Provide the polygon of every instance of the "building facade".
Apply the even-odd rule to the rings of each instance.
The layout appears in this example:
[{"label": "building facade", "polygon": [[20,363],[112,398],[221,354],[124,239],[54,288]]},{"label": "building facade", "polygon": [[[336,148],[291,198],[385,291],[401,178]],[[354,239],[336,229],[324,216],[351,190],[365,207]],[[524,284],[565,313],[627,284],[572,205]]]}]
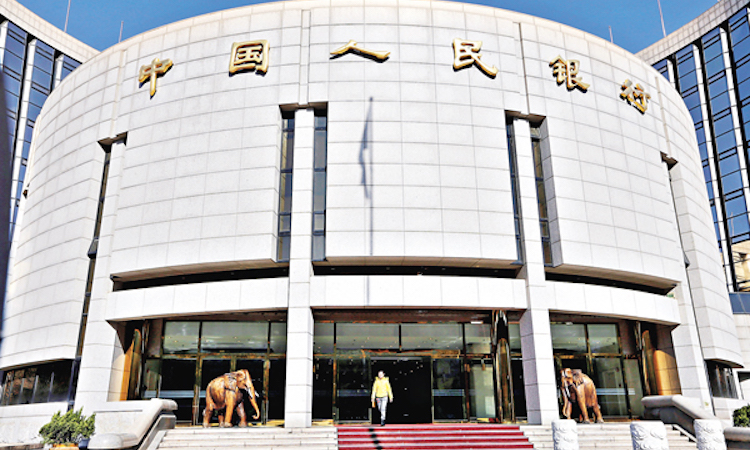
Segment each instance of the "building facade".
[{"label": "building facade", "polygon": [[[724,267],[725,277],[744,355],[750,356],[750,273],[748,250],[750,242],[748,163],[748,150],[750,146],[750,64],[750,47],[748,13],[749,3],[741,1],[722,1],[691,22],[662,40],[637,54],[652,65],[667,79],[681,95],[690,111],[697,137],[718,246]],[[746,398],[750,398],[750,371],[741,370],[738,375]]]},{"label": "building facade", "polygon": [[[670,82],[641,59],[597,37],[547,20],[487,7],[450,2],[300,1],[255,5],[193,18],[144,33],[100,53],[67,77],[49,97],[37,121],[17,227],[0,362],[4,371],[0,428],[21,437],[68,403],[92,412],[101,403],[161,397],[177,400],[179,422],[199,424],[208,381],[230,370],[249,369],[261,400],[261,423],[303,428],[314,421],[367,422],[373,420],[369,399],[374,373],[385,369],[396,392],[388,421],[403,423],[491,420],[548,423],[559,416],[558,377],[563,368],[582,369],[596,382],[605,419],[640,417],[642,396],[680,393],[725,416],[732,403],[710,386],[734,388],[742,358],[715,239],[692,117]],[[27,417],[28,430],[18,426],[17,417]]]}]

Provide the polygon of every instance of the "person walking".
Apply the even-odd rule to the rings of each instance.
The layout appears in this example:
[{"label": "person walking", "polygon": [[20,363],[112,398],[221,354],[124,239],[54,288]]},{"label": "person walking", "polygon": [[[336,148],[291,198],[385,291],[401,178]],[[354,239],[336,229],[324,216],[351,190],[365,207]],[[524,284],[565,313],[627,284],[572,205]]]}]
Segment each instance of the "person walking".
[{"label": "person walking", "polygon": [[373,384],[371,398],[373,408],[377,407],[381,415],[381,426],[385,425],[387,405],[389,402],[393,403],[393,395],[391,386],[389,380],[385,375],[384,371],[379,371],[376,379]]}]

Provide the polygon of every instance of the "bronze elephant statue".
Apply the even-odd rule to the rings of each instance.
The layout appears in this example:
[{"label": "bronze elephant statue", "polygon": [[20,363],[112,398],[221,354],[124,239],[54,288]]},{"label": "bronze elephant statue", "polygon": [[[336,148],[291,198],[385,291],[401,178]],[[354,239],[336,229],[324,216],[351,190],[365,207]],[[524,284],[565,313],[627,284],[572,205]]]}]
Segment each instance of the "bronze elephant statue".
[{"label": "bronze elephant statue", "polygon": [[210,421],[214,411],[224,410],[224,415],[219,411],[219,421],[220,427],[232,427],[232,416],[235,409],[240,419],[239,427],[247,427],[247,421],[243,403],[243,397],[246,393],[249,400],[255,411],[254,419],[259,419],[260,413],[256,399],[257,394],[248,371],[244,369],[218,376],[208,384],[206,391],[206,407],[204,411],[203,427],[209,427]]},{"label": "bronze elephant statue", "polygon": [[593,410],[596,418],[596,423],[604,423],[598,402],[595,384],[591,379],[579,369],[574,369],[566,368],[561,371],[561,389],[563,400],[563,415],[570,420],[573,409],[573,405],[577,405],[580,410],[580,415],[579,419],[584,423],[590,423],[589,414],[589,409]]}]

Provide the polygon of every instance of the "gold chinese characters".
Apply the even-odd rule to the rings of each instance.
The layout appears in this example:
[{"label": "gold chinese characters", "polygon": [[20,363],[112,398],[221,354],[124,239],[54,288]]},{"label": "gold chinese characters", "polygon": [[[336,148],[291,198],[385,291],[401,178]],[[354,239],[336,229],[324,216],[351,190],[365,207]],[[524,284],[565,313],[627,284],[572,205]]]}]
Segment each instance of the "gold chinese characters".
[{"label": "gold chinese characters", "polygon": [[627,100],[632,105],[638,109],[641,113],[645,114],[648,106],[646,101],[650,98],[650,94],[646,93],[640,83],[634,85],[628,78],[621,85],[622,92],[620,93],[620,97]]},{"label": "gold chinese characters", "polygon": [[250,70],[265,74],[268,71],[270,47],[267,40],[257,40],[235,43],[233,43],[229,67],[230,75],[239,71]]},{"label": "gold chinese characters", "polygon": [[565,60],[559,55],[548,64],[553,68],[553,74],[556,78],[557,83],[559,85],[565,82],[568,90],[571,90],[577,87],[582,91],[586,92],[590,85],[582,82],[582,78],[578,76],[579,64],[579,60]]},{"label": "gold chinese characters", "polygon": [[453,40],[454,56],[454,61],[453,66],[454,70],[458,70],[470,66],[474,64],[487,75],[494,78],[498,74],[498,69],[494,66],[487,66],[481,59],[480,49],[482,45],[482,41],[470,41],[457,38]]},{"label": "gold chinese characters", "polygon": [[156,85],[157,77],[166,73],[171,68],[173,64],[172,60],[168,59],[161,62],[159,58],[155,58],[150,65],[141,66],[139,74],[139,83],[143,84],[146,80],[150,80],[150,96],[153,97],[156,91]]},{"label": "gold chinese characters", "polygon": [[373,58],[379,61],[385,61],[389,57],[390,53],[385,51],[377,51],[366,49],[362,47],[354,40],[350,40],[347,44],[337,49],[330,52],[331,56],[342,56],[349,52],[355,53],[364,56],[368,56]]}]

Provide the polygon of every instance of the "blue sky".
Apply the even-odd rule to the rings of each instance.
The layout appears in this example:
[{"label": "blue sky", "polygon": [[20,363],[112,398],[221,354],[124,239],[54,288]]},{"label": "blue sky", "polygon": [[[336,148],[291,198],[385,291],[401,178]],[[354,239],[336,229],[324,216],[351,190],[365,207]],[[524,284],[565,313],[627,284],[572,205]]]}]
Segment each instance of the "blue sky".
[{"label": "blue sky", "polygon": [[[469,2],[507,9],[543,17],[575,27],[609,40],[608,25],[612,27],[615,43],[632,52],[641,50],[662,37],[657,0],[476,0]],[[123,40],[153,28],[193,16],[260,2],[244,0],[72,0],[68,30],[70,34],[97,49],[103,50],[117,43],[120,29],[120,22],[124,21]],[[715,4],[717,0],[661,0],[667,34],[674,31]],[[19,0],[22,4],[54,25],[63,28],[68,0]]]}]

